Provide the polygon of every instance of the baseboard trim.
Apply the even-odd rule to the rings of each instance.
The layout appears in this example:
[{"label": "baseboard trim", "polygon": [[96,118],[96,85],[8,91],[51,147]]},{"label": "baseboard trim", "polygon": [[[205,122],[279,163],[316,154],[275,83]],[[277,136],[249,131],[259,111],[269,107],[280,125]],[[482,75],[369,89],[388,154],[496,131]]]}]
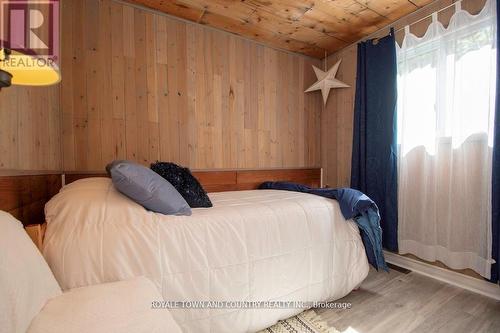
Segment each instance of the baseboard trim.
[{"label": "baseboard trim", "polygon": [[392,264],[441,281],[491,298],[496,300],[500,300],[500,286],[498,285],[449,270],[396,254],[390,252],[384,251],[384,255],[387,262]]}]

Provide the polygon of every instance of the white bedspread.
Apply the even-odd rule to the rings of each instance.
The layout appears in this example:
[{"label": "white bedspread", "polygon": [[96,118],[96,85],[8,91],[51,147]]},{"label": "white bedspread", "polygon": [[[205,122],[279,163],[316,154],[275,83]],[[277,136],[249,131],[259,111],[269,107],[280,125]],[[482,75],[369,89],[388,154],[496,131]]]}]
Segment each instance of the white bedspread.
[{"label": "white bedspread", "polygon": [[[203,300],[218,301],[264,301],[268,300],[307,301],[335,300],[347,294],[364,280],[368,272],[368,264],[357,226],[343,219],[337,201],[302,193],[268,190],[211,193],[210,197],[215,207],[194,209],[192,216],[167,216],[149,212],[115,190],[108,178],[88,178],[66,186],[46,206],[47,229],[43,253],[63,289],[73,288],[145,275],[155,283],[167,301]],[[252,332],[270,326],[278,320],[300,313],[303,309],[180,309],[170,311],[184,332]]]}]

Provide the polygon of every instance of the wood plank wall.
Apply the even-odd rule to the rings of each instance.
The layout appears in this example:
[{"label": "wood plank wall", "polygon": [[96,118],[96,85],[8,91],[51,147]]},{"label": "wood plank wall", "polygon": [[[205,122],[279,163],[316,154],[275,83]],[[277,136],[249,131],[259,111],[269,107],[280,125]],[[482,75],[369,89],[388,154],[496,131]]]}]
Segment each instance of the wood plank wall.
[{"label": "wood plank wall", "polygon": [[[324,184],[333,187],[340,187],[349,186],[350,182],[353,129],[353,117],[355,93],[357,58],[357,45],[354,44],[328,57],[327,61],[329,67],[341,58],[342,60],[337,77],[351,86],[351,88],[335,90],[330,96],[322,116],[322,163],[324,179]],[[420,12],[411,14],[403,18],[392,25],[396,30],[414,22],[432,13],[453,3],[453,0],[437,0]],[[485,0],[462,0],[462,8],[474,14],[478,13],[484,6]],[[428,18],[411,26],[411,32],[422,37],[432,19]],[[446,26],[454,12],[454,6],[443,11],[438,15],[438,19]],[[370,37],[374,38],[383,36],[388,33],[389,27]],[[404,31],[399,31],[396,35],[397,42],[401,43],[404,36]]]},{"label": "wood plank wall", "polygon": [[236,36],[110,0],[62,1],[62,63],[63,79],[61,96],[63,169],[67,171],[100,171],[110,160],[127,158],[145,164],[158,160],[173,161],[196,169],[220,168],[312,167],[320,165],[320,133],[321,99],[319,94],[303,94],[304,89],[316,80],[311,65],[321,65],[318,60],[269,48]]},{"label": "wood plank wall", "polygon": [[61,170],[61,155],[60,150],[61,140],[60,129],[59,86],[49,87],[12,87],[0,90],[0,169],[19,170]]},{"label": "wood plank wall", "polygon": [[[0,90],[0,170],[3,174],[7,170],[50,170],[56,171],[61,169],[60,137],[60,114],[59,101],[60,97],[59,84],[51,87],[26,87],[14,86]],[[48,33],[48,26],[37,29],[36,33],[45,40]],[[0,19],[0,25],[4,25],[0,32],[6,33],[6,28],[7,20]],[[4,6],[7,0],[0,0],[0,6]],[[44,11],[43,7],[39,7],[38,10]],[[0,40],[7,39],[0,36]]]}]

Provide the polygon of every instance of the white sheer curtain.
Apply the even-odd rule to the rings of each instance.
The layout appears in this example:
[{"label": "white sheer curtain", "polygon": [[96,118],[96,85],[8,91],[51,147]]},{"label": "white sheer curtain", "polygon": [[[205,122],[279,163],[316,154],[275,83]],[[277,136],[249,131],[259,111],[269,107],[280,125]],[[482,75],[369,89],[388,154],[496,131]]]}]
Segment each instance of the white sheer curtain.
[{"label": "white sheer curtain", "polygon": [[403,44],[398,50],[398,125],[399,159],[399,253],[410,253],[428,261],[439,260],[451,268],[458,269],[470,268],[486,278],[490,277],[491,255],[491,177],[494,107],[495,107],[496,25],[495,0],[488,0],[480,14],[473,16],[461,9],[459,1],[456,5],[456,12],[446,29],[438,20],[436,13],[424,37],[419,38],[411,34],[407,28]]}]

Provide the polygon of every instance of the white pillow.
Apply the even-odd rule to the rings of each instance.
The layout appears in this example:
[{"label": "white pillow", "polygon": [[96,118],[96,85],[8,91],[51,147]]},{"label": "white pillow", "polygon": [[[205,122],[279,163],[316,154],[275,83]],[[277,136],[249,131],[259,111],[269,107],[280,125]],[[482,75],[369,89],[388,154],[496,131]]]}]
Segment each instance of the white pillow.
[{"label": "white pillow", "polygon": [[168,309],[152,309],[152,301],[164,300],[153,283],[145,277],[138,277],[133,279],[78,288],[69,290],[59,297],[50,300],[32,322],[27,333],[106,333],[110,332],[121,333],[182,333]]},{"label": "white pillow", "polygon": [[34,318],[49,299],[62,294],[61,290],[46,262],[36,247],[25,231],[21,223],[8,213],[0,210],[0,333],[25,332]]}]

